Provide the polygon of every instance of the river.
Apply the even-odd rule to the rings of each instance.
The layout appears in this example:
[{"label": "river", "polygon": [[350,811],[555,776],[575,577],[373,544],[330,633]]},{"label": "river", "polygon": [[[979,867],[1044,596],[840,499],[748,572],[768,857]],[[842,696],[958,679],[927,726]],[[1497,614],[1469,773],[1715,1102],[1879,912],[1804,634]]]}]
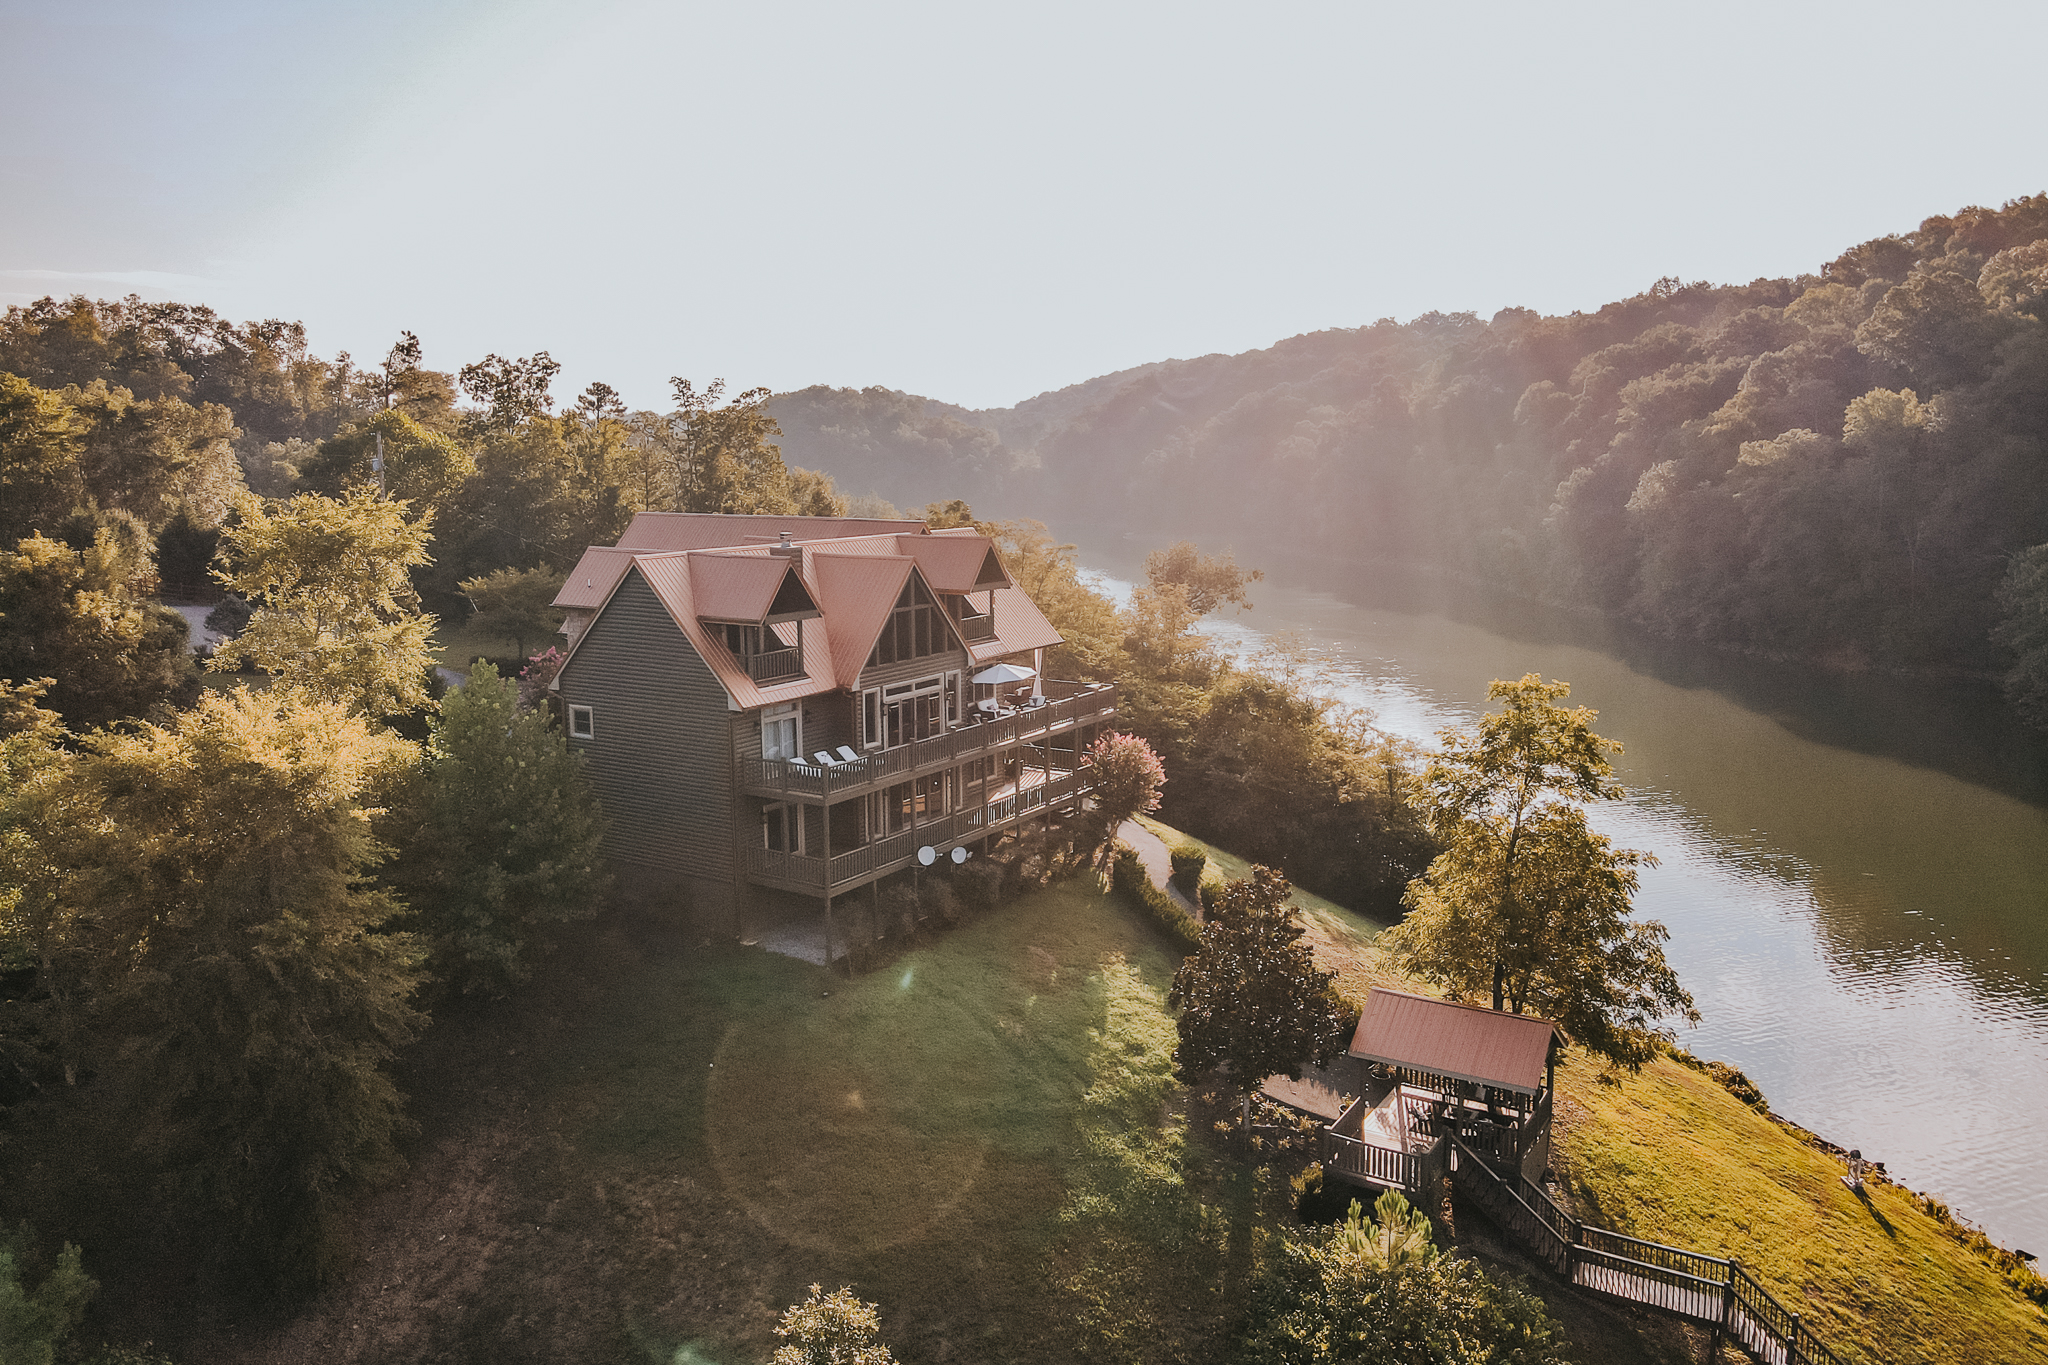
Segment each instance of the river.
[{"label": "river", "polygon": [[[2048,744],[2017,730],[1988,687],[1829,676],[1672,646],[1581,619],[1405,579],[1328,570],[1309,581],[1259,583],[1255,610],[1204,627],[1229,646],[1255,649],[1267,633],[1292,632],[1335,666],[1346,700],[1374,709],[1383,728],[1421,742],[1485,712],[1487,682],[1533,672],[1572,683],[1572,701],[1599,710],[1598,731],[1626,746],[1616,766],[1628,796],[1594,811],[1594,824],[1624,845],[1654,852],[1662,865],[1644,872],[1636,909],[1669,927],[1668,955],[1705,1019],[1680,1039],[1693,1052],[1738,1066],[1760,1085],[1778,1113],[1886,1165],[1896,1180],[1940,1197],[2002,1244],[2048,1253]],[[1113,546],[1087,556],[1111,591],[1125,590],[1137,567]]]}]

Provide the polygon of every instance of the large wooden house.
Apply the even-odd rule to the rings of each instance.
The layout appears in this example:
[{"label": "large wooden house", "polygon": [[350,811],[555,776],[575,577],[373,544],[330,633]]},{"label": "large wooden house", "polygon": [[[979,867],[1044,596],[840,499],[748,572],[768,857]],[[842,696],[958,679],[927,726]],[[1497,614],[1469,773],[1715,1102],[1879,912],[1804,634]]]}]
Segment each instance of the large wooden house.
[{"label": "large wooden house", "polygon": [[609,851],[625,882],[643,892],[680,893],[704,927],[735,931],[795,895],[824,907],[918,861],[1078,809],[1090,788],[1085,750],[1117,708],[1114,686],[1045,680],[1044,653],[1061,638],[1009,574],[990,539],[969,529],[928,530],[922,522],[737,515],[641,513],[616,546],[588,549],[555,603],[568,611],[569,654],[555,682],[572,746],[582,753],[609,819]]}]

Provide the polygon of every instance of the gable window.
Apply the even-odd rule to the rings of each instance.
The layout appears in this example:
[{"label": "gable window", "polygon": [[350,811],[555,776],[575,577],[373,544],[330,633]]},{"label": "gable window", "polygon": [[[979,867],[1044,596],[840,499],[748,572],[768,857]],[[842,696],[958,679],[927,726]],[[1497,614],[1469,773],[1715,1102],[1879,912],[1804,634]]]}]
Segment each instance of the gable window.
[{"label": "gable window", "polygon": [[572,705],[567,708],[569,733],[572,738],[583,739],[594,739],[594,715],[593,708],[587,705]]},{"label": "gable window", "polygon": [[871,653],[868,666],[879,666],[948,652],[952,646],[952,639],[939,607],[918,575],[913,574],[903,589]]},{"label": "gable window", "polygon": [[761,719],[762,758],[774,760],[797,760],[801,750],[801,712],[794,704],[766,711]]}]

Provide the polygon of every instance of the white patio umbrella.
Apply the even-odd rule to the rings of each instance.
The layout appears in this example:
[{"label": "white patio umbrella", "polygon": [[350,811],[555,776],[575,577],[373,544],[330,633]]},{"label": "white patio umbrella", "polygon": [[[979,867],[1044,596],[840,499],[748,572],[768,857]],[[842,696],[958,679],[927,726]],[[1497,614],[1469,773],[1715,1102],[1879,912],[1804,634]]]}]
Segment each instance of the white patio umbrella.
[{"label": "white patio umbrella", "polygon": [[995,685],[1024,682],[1036,678],[1036,670],[1007,663],[998,663],[973,675],[971,681],[976,684]]}]

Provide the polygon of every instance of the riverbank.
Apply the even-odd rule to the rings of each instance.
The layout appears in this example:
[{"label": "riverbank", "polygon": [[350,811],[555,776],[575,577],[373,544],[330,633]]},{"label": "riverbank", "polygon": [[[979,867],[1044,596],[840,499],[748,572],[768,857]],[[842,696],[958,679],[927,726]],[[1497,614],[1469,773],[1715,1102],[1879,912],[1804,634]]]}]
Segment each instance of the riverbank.
[{"label": "riverbank", "polygon": [[[1660,1057],[1635,1074],[1614,1074],[1575,1051],[1559,1070],[1554,1159],[1559,1198],[1580,1218],[1643,1239],[1737,1260],[1844,1358],[1892,1362],[2029,1362],[2048,1357],[2048,1316],[2016,1286],[2012,1261],[1933,1200],[1881,1178],[1868,1179],[1860,1196],[1843,1185],[1841,1150],[1788,1122],[1756,1111],[1707,1074]],[[1319,963],[1356,999],[1373,984],[1436,993],[1390,969],[1373,946],[1377,926],[1325,901],[1303,913]],[[1245,863],[1207,845],[1225,875],[1244,876]],[[1188,837],[1171,827],[1146,821],[1168,843]]]}]

